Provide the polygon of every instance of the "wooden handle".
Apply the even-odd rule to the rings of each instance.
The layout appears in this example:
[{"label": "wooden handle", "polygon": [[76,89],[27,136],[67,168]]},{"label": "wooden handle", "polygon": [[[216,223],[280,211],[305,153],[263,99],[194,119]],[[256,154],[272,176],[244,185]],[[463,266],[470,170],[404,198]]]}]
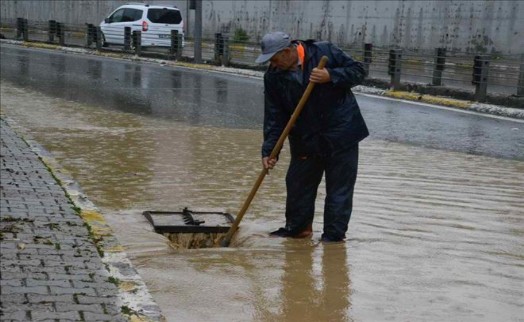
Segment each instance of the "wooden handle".
[{"label": "wooden handle", "polygon": [[[284,142],[295,123],[310,95],[316,83],[310,82],[307,87],[293,113],[273,149],[269,157],[271,159],[276,158],[282,147]],[[244,215],[251,203],[257,191],[268,172],[268,169],[263,169],[259,175],[247,198],[239,212],[233,224],[222,241],[221,242],[221,247],[227,247],[230,245],[231,239]],[[322,70],[328,61],[328,57],[324,56],[323,55],[317,67]]]}]

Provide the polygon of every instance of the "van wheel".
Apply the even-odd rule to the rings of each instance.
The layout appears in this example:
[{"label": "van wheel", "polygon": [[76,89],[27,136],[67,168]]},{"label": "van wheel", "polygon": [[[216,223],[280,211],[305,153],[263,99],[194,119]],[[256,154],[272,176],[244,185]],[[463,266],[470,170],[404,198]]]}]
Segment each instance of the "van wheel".
[{"label": "van wheel", "polygon": [[101,39],[102,37],[101,41],[102,39],[102,47],[108,47],[108,43],[106,41],[105,36],[102,31]]}]

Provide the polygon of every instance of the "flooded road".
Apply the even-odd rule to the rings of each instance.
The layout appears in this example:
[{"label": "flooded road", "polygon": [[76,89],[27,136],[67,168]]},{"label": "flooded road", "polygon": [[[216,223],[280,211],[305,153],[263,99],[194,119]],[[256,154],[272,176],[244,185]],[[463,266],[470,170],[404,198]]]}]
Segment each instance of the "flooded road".
[{"label": "flooded road", "polygon": [[[31,49],[4,44],[0,47],[2,79],[23,88],[31,88],[49,96],[112,110],[138,114],[198,126],[247,129],[260,129],[263,118],[263,85],[260,79],[212,72],[170,67],[156,63],[132,62],[93,56],[76,55],[40,49]],[[522,129],[503,119],[487,117],[464,112],[434,109],[424,105],[393,100],[387,101],[373,97],[357,95],[362,112],[371,131],[371,138],[472,154],[524,160],[524,134]]]},{"label": "flooded road", "polygon": [[[165,238],[155,233],[141,214],[144,210],[214,209],[236,214],[259,173],[261,132],[256,107],[260,98],[247,83],[255,81],[249,79],[224,83],[216,88],[227,88],[227,106],[215,105],[215,97],[187,106],[196,90],[190,85],[188,96],[163,95],[146,87],[132,91],[150,110],[142,110],[143,104],[126,109],[131,99],[110,94],[91,97],[70,81],[56,87],[49,82],[37,82],[35,76],[6,81],[3,68],[1,88],[1,112],[16,121],[24,131],[47,149],[81,186],[88,197],[100,208],[169,321],[521,321],[524,310],[524,167],[522,148],[523,123],[459,114],[454,119],[444,111],[433,112],[426,107],[373,106],[370,98],[359,97],[374,135],[361,144],[361,159],[354,201],[354,210],[345,244],[316,245],[322,229],[323,183],[319,192],[313,240],[288,240],[268,238],[267,232],[282,226],[285,201],[284,175],[289,160],[286,146],[278,166],[265,180],[243,221],[231,248],[188,250],[172,250]],[[420,115],[435,120],[428,125],[419,123],[402,127],[403,119]],[[181,108],[156,112],[166,97]],[[201,80],[204,84],[220,81],[212,78]],[[208,112],[190,116],[200,111],[198,103]],[[446,141],[455,148],[447,149],[441,145]],[[159,87],[168,94],[170,84]],[[218,95],[212,86],[212,92],[199,96]],[[453,127],[453,122],[470,125]],[[180,73],[182,85],[188,80]],[[409,135],[409,131],[418,131],[419,135]],[[103,103],[113,99],[114,105]],[[142,65],[142,71],[152,72]]]}]

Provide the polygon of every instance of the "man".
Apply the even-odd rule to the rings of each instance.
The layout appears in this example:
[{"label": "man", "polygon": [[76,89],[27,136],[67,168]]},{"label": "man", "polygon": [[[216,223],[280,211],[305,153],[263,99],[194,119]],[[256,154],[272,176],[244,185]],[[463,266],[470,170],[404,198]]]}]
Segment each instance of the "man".
[{"label": "man", "polygon": [[[286,226],[269,234],[273,236],[302,238],[311,236],[315,201],[318,187],[324,173],[326,182],[326,194],[324,212],[324,225],[321,240],[327,242],[339,242],[344,240],[352,210],[353,189],[356,180],[358,163],[358,143],[369,134],[355,98],[350,88],[361,83],[365,76],[365,72],[361,63],[355,61],[334,45],[328,42],[304,41],[291,41],[288,34],[281,32],[272,32],[264,36],[261,43],[262,54],[256,59],[257,64],[269,61],[270,65],[264,76],[265,95],[264,128],[264,141],[262,147],[262,162],[265,169],[273,169],[278,159],[269,159],[271,152],[306,88],[309,81],[317,83],[289,136],[291,159],[286,178],[287,195],[286,206]],[[326,56],[329,60],[324,69],[316,68],[322,56]]]}]

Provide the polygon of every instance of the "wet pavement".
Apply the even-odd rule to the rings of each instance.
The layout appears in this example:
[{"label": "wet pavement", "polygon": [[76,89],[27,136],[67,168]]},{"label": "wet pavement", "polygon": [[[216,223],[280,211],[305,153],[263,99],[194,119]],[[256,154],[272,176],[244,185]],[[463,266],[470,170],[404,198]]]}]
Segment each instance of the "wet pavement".
[{"label": "wet pavement", "polygon": [[[90,56],[74,55],[46,50],[30,49],[4,44],[1,48],[2,79],[18,86],[31,88],[50,96],[128,113],[133,113],[195,125],[249,129],[260,128],[263,117],[263,84],[259,78],[237,76],[171,67],[159,64],[132,62]],[[506,158],[524,159],[524,133],[503,118],[487,118],[481,115],[434,109],[414,103],[357,95],[364,116],[370,128],[372,138],[433,148]]]},{"label": "wet pavement", "polygon": [[[44,146],[81,186],[88,197],[99,207],[169,321],[229,320],[234,321],[407,321],[520,321],[524,307],[524,238],[524,192],[523,121],[446,111],[403,102],[392,102],[361,95],[357,96],[373,136],[361,143],[361,159],[355,195],[355,206],[346,243],[334,245],[317,244],[321,233],[324,185],[320,186],[313,240],[288,240],[268,238],[266,233],[282,225],[285,200],[284,172],[289,159],[286,146],[276,169],[267,177],[243,221],[231,248],[173,250],[163,236],[156,234],[141,213],[145,210],[211,209],[236,213],[260,171],[260,159],[262,90],[260,80],[168,68],[146,64],[134,65],[113,60],[58,57],[13,55],[2,47],[1,111],[18,122],[23,130]],[[46,67],[52,60],[62,60],[68,67]]]},{"label": "wet pavement", "polygon": [[118,295],[118,289],[105,267],[89,232],[80,216],[76,213],[62,188],[36,154],[5,122],[1,120],[1,167],[0,238],[1,306],[0,320],[5,321],[79,320],[90,321],[127,321],[127,317],[121,314],[123,304]]},{"label": "wet pavement", "polygon": [[[490,68],[488,80],[488,93],[492,95],[514,95],[518,93],[519,62],[517,58],[511,55],[503,59],[495,59],[490,62]],[[448,88],[470,93],[475,93],[475,87],[472,83],[472,68],[474,55],[468,55],[450,52],[446,58],[446,65],[442,75],[442,85]],[[401,81],[406,84],[430,85],[433,79],[434,59],[433,54],[426,54],[407,51],[403,54]],[[388,65],[389,53],[387,49],[375,48],[373,52],[373,61],[370,67],[369,78],[390,82],[392,77],[388,74]],[[257,67],[254,62],[260,51],[257,46],[237,44],[235,48],[230,48],[231,63],[244,66]],[[203,61],[214,62],[214,45],[213,40],[203,40],[201,54]],[[85,37],[77,33],[66,33],[65,40],[66,46],[85,47]],[[187,59],[194,59],[194,43],[186,38],[186,43],[181,56]],[[169,57],[168,48],[142,48],[142,54],[159,54],[165,57]],[[30,32],[29,39],[35,42],[48,43],[48,37],[45,32]],[[354,57],[361,57],[363,53],[361,48],[350,48],[345,50]],[[16,39],[16,30],[4,29],[4,36],[9,39]],[[123,52],[123,46],[104,47],[104,51],[117,52]],[[54,44],[59,43],[56,38]],[[92,49],[96,45],[91,45]]]}]

